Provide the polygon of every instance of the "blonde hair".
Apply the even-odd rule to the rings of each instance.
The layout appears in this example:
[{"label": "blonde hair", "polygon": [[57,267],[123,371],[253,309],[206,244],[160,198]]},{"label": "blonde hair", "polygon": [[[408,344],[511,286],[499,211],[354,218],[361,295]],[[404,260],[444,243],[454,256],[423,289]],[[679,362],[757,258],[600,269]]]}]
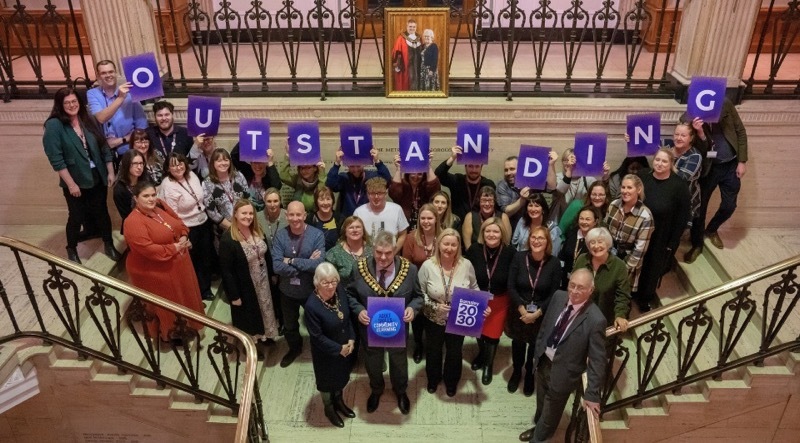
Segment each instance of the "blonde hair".
[{"label": "blonde hair", "polygon": [[510,245],[511,235],[505,227],[501,217],[490,217],[481,224],[478,236],[478,243],[484,244],[484,232],[487,227],[491,225],[497,225],[501,233],[501,241],[503,245]]},{"label": "blonde hair", "polygon": [[248,199],[243,198],[238,200],[233,207],[233,218],[230,229],[231,236],[234,241],[240,242],[246,240],[239,230],[238,225],[235,219],[235,216],[238,210],[246,206],[251,206],[254,212],[252,224],[250,226],[250,232],[252,237],[262,238],[264,237],[264,233],[258,221],[258,219],[255,215],[255,208],[251,201]]},{"label": "blonde hair", "polygon": [[629,180],[633,182],[635,187],[638,191],[638,195],[640,200],[644,201],[645,197],[644,187],[642,182],[639,176],[634,174],[628,174],[623,177],[620,183],[624,182],[625,180]]},{"label": "blonde hair", "polygon": [[441,251],[440,244],[444,237],[451,236],[455,237],[457,241],[457,249],[455,258],[454,263],[458,263],[462,257],[461,244],[461,236],[458,231],[452,228],[446,228],[441,232],[437,238],[435,249],[436,249],[433,259],[436,264],[441,264]]},{"label": "blonde hair", "polygon": [[420,207],[417,217],[417,225],[414,231],[414,238],[417,243],[421,245],[424,244],[422,230],[419,223],[420,218],[420,214],[424,211],[428,211],[433,214],[435,219],[434,228],[434,238],[438,238],[438,237],[442,230],[442,227],[439,220],[439,216],[437,212],[435,207],[431,203],[427,203]]}]

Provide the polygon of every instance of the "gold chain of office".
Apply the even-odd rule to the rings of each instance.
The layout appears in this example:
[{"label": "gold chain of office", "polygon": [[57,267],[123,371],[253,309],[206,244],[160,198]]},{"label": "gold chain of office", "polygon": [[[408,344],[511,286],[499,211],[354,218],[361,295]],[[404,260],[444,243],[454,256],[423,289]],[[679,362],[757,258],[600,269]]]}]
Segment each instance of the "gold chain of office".
[{"label": "gold chain of office", "polygon": [[381,286],[375,277],[369,271],[367,264],[367,258],[360,259],[357,264],[358,270],[365,282],[377,295],[385,297],[390,297],[392,293],[397,291],[404,281],[408,274],[410,266],[410,261],[400,256],[400,267],[396,274],[394,279],[389,286],[385,289]]}]

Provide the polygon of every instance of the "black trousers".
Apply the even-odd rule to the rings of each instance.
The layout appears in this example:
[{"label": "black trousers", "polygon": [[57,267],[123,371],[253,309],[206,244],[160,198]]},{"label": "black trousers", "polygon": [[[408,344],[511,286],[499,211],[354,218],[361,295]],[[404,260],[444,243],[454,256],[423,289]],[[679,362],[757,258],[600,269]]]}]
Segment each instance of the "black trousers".
[{"label": "black trousers", "polygon": [[107,206],[107,198],[108,188],[102,182],[98,176],[99,172],[95,169],[95,184],[92,188],[82,189],[79,197],[72,196],[67,188],[62,188],[68,208],[68,219],[66,225],[67,248],[76,248],[79,242],[78,238],[81,228],[87,221],[91,220],[90,225],[96,226],[103,240],[107,242],[112,241],[111,229],[111,222]]},{"label": "black trousers", "polygon": [[399,395],[405,394],[408,386],[408,360],[406,347],[391,348],[375,347],[371,347],[367,346],[367,333],[366,329],[363,325],[360,329],[361,333],[362,352],[364,361],[365,369],[369,378],[370,387],[372,393],[379,394],[383,393],[385,386],[383,374],[384,353],[388,353],[389,359],[388,369],[393,391]]},{"label": "black trousers", "polygon": [[557,392],[550,387],[550,376],[552,368],[552,362],[546,355],[542,355],[538,363],[536,373],[536,411],[534,416],[535,430],[532,442],[544,442],[549,441],[556,431],[569,398],[574,388],[565,392]]},{"label": "black trousers", "polygon": [[284,322],[284,336],[290,349],[299,352],[302,348],[303,342],[299,330],[300,309],[305,303],[306,299],[293,298],[282,294],[281,306]]},{"label": "black trousers", "polygon": [[[735,160],[720,164],[713,164],[707,176],[700,179],[701,195],[701,205],[698,211],[698,216],[693,221],[691,232],[692,246],[702,246],[702,240],[704,232],[712,233],[717,231],[721,225],[733,215],[737,206],[737,200],[741,185],[741,181],[736,175],[736,170],[739,161]],[[721,200],[719,208],[706,226],[706,219],[709,199],[717,187],[719,187]]]},{"label": "black trousers", "polygon": [[213,244],[213,234],[211,221],[207,219],[203,224],[189,228],[189,233],[188,237],[192,245],[190,251],[190,255],[195,273],[197,278],[201,294],[205,295],[211,291],[212,263],[216,257],[216,253]]},{"label": "black trousers", "polygon": [[519,370],[523,367],[523,363],[528,373],[533,373],[533,362],[535,351],[535,345],[522,340],[512,340],[512,366],[515,371]]},{"label": "black trousers", "polygon": [[446,326],[437,324],[429,320],[426,324],[425,336],[426,340],[426,374],[430,385],[437,384],[443,380],[447,389],[455,389],[459,383],[462,373],[463,346],[464,336],[446,333]]}]

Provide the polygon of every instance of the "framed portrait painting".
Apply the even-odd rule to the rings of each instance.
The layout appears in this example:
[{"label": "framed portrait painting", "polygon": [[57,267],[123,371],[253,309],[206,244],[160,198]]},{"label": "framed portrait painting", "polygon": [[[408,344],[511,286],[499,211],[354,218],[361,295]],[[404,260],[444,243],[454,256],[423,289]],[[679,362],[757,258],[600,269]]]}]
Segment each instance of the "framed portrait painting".
[{"label": "framed portrait painting", "polygon": [[448,96],[448,52],[449,46],[448,30],[449,8],[385,8],[385,80],[387,97],[440,97],[444,98]]}]

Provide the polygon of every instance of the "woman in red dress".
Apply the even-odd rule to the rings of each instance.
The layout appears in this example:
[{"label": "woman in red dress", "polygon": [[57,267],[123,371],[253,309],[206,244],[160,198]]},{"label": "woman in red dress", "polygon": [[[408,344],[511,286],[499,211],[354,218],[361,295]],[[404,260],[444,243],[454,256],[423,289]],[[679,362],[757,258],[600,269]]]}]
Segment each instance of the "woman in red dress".
[{"label": "woman in red dress", "polygon": [[[175,212],[156,196],[156,190],[153,184],[141,180],[134,189],[135,208],[126,219],[124,236],[130,249],[126,264],[131,283],[135,286],[200,313],[204,314],[198,284],[189,253],[191,246],[188,236],[188,229]],[[148,307],[158,318],[160,325],[157,331],[155,322],[151,323],[150,328],[151,337],[159,336],[162,341],[180,340],[169,332],[175,328],[175,315],[171,312],[163,309]],[[189,327],[199,329],[200,325],[194,322],[189,322]]]}]

